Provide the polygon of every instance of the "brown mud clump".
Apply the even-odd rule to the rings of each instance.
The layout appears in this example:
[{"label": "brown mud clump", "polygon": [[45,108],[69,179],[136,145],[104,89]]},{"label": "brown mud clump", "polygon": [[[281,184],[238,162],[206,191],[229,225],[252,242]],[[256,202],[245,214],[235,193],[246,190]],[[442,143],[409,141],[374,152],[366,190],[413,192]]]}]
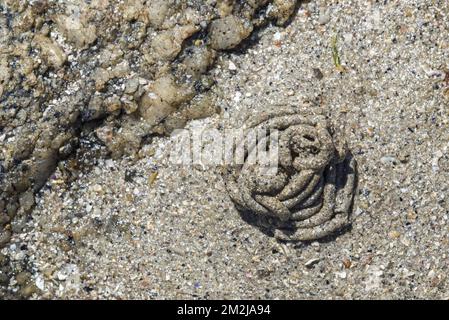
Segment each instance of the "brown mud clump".
[{"label": "brown mud clump", "polygon": [[20,232],[21,226],[14,218],[18,216],[22,219],[30,213],[34,205],[34,196],[45,184],[60,161],[74,155],[79,145],[82,131],[91,138],[93,144],[104,144],[114,158],[124,155],[136,156],[144,139],[155,134],[166,134],[185,125],[188,120],[206,117],[218,112],[210,89],[215,82],[210,72],[220,54],[237,47],[257,28],[271,21],[282,25],[293,13],[296,1],[263,0],[241,1],[177,1],[147,0],[39,1],[7,0],[0,3],[0,248],[8,244],[14,232]]},{"label": "brown mud clump", "polygon": [[[258,139],[256,143],[250,143],[244,139],[237,148],[244,151],[244,163],[231,168],[227,178],[227,189],[240,211],[254,215],[258,225],[274,230],[275,237],[281,240],[294,241],[310,241],[332,235],[350,225],[350,216],[356,184],[356,162],[346,149],[346,145],[340,134],[335,134],[322,116],[304,116],[296,113],[292,110],[277,111],[275,112],[265,112],[246,123],[247,137],[256,130],[267,130],[278,133],[278,139],[273,140],[272,135]],[[272,163],[256,157],[261,154],[260,146],[275,149],[274,156],[279,155],[278,163]]]}]

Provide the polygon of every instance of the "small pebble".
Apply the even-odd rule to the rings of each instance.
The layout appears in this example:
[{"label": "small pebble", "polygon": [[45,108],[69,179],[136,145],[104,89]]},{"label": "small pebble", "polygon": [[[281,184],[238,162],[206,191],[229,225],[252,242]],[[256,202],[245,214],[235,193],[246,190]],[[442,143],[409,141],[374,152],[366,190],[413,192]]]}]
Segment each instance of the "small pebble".
[{"label": "small pebble", "polygon": [[235,64],[231,61],[229,61],[229,67],[228,65],[229,70],[233,71],[237,70],[237,68]]}]

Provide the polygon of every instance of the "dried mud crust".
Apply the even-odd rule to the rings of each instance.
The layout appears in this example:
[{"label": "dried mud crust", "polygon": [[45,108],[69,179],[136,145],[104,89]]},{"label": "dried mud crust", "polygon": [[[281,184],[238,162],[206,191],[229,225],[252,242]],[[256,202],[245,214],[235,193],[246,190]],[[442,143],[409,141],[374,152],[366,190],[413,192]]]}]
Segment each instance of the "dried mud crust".
[{"label": "dried mud crust", "polygon": [[205,117],[217,112],[212,96],[208,92],[214,81],[209,72],[221,52],[236,48],[256,29],[270,20],[283,25],[293,13],[297,4],[296,0],[207,1],[141,0],[111,1],[105,0],[83,1],[53,1],[41,0],[33,1],[5,0],[0,7],[0,247],[8,243],[12,233],[10,222],[14,216],[28,214],[34,205],[34,195],[45,183],[61,159],[69,157],[79,146],[80,131],[96,130],[96,138],[105,144],[115,158],[125,154],[135,155],[145,137],[154,134],[164,134],[182,126],[189,120]]},{"label": "dried mud crust", "polygon": [[[256,224],[269,229],[273,229],[275,238],[290,241],[307,241],[319,239],[335,233],[350,225],[350,213],[353,201],[356,183],[356,161],[348,151],[343,138],[334,132],[323,116],[306,116],[299,114],[292,108],[279,108],[275,112],[265,112],[246,122],[247,136],[254,130],[278,132],[278,143],[270,139],[274,136],[267,136],[252,144],[245,139],[236,147],[244,151],[245,163],[231,168],[226,176],[227,188],[232,199],[240,211],[255,215]],[[274,167],[268,163],[263,163],[257,156],[260,152],[260,144],[277,149],[279,156],[277,170],[273,172]]]}]

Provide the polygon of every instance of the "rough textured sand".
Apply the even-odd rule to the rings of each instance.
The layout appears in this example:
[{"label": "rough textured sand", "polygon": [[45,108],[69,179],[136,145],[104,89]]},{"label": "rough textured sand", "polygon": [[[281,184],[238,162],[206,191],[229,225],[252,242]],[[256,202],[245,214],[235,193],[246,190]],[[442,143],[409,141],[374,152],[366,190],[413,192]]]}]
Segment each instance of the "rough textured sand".
[{"label": "rough textured sand", "polygon": [[[207,119],[191,121],[186,128],[223,128],[274,104],[294,105],[310,112],[324,114],[344,126],[349,147],[358,162],[358,188],[354,207],[352,228],[338,235],[310,243],[282,243],[242,220],[226,192],[220,170],[172,166],[167,160],[172,146],[169,138],[157,137],[143,147],[138,160],[123,158],[115,160],[85,156],[86,165],[81,174],[69,184],[61,183],[65,170],[58,169],[39,195],[36,207],[29,218],[15,222],[24,232],[14,234],[10,244],[2,252],[12,260],[9,265],[15,276],[8,284],[10,294],[27,288],[32,298],[134,298],[157,299],[183,298],[330,299],[448,299],[449,199],[449,120],[447,71],[449,60],[449,3],[445,1],[316,1],[302,4],[291,23],[285,28],[272,26],[261,31],[247,49],[222,56],[212,74],[217,83],[212,89],[222,112]],[[341,66],[334,64],[336,47]]]}]

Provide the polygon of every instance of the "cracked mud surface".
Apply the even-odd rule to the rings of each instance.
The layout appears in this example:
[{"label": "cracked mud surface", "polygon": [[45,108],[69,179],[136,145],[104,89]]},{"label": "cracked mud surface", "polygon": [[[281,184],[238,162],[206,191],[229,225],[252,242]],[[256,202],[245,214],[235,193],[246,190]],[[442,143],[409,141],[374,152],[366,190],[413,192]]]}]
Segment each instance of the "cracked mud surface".
[{"label": "cracked mud surface", "polygon": [[[68,6],[49,1],[46,10],[35,14],[43,19],[24,19],[34,14],[14,1],[4,1],[9,11],[2,10],[0,21],[0,42],[9,44],[0,48],[0,127],[2,189],[6,180],[19,183],[0,204],[7,213],[0,218],[12,237],[0,254],[0,295],[7,297],[56,298],[288,298],[332,299],[371,298],[449,298],[448,278],[448,142],[448,33],[449,9],[447,1],[370,2],[352,0],[332,1],[303,2],[287,27],[270,26],[257,32],[258,42],[249,36],[250,47],[222,51],[216,42],[205,44],[202,33],[190,36],[173,61],[180,67],[187,58],[185,44],[193,44],[192,50],[206,65],[213,59],[214,67],[204,69],[191,66],[192,73],[201,73],[192,103],[184,104],[192,95],[176,78],[187,73],[186,69],[164,71],[175,53],[178,40],[152,26],[141,9],[129,13],[129,23],[98,23],[104,19],[125,19],[121,10],[118,15],[98,16],[101,6],[112,1],[92,1],[79,12]],[[298,112],[321,115],[338,124],[357,163],[359,175],[352,227],[342,234],[305,244],[280,242],[243,220],[228,195],[220,169],[176,168],[167,161],[172,142],[159,135],[192,118],[210,117],[187,122],[187,128],[217,128],[240,125],[250,115],[260,113],[266,106],[298,106]],[[135,116],[155,102],[163,112],[172,112],[171,104],[192,115],[176,117],[155,128],[137,125],[135,134],[126,134],[126,122],[132,126]],[[35,166],[34,181],[21,180],[23,163]],[[205,12],[200,18],[208,20],[207,32],[225,27],[211,24],[214,18]],[[141,103],[140,96],[148,88],[156,99]],[[159,89],[180,93],[168,102]],[[20,35],[9,34],[14,23],[22,23]],[[167,60],[154,64],[153,54],[164,54]],[[40,187],[35,206],[30,188]],[[71,23],[76,23],[78,34],[67,33]],[[233,36],[242,37],[248,32],[239,27]],[[201,48],[216,46],[214,57]],[[151,46],[158,33],[157,50],[142,49]],[[233,37],[224,39],[223,46],[234,45]],[[12,222],[7,214],[22,210]],[[139,32],[144,29],[155,33],[153,38]],[[158,115],[145,114],[146,119],[160,119]],[[154,129],[157,135],[145,135]],[[30,143],[33,148],[19,148]],[[143,137],[143,147],[137,151]]]}]

